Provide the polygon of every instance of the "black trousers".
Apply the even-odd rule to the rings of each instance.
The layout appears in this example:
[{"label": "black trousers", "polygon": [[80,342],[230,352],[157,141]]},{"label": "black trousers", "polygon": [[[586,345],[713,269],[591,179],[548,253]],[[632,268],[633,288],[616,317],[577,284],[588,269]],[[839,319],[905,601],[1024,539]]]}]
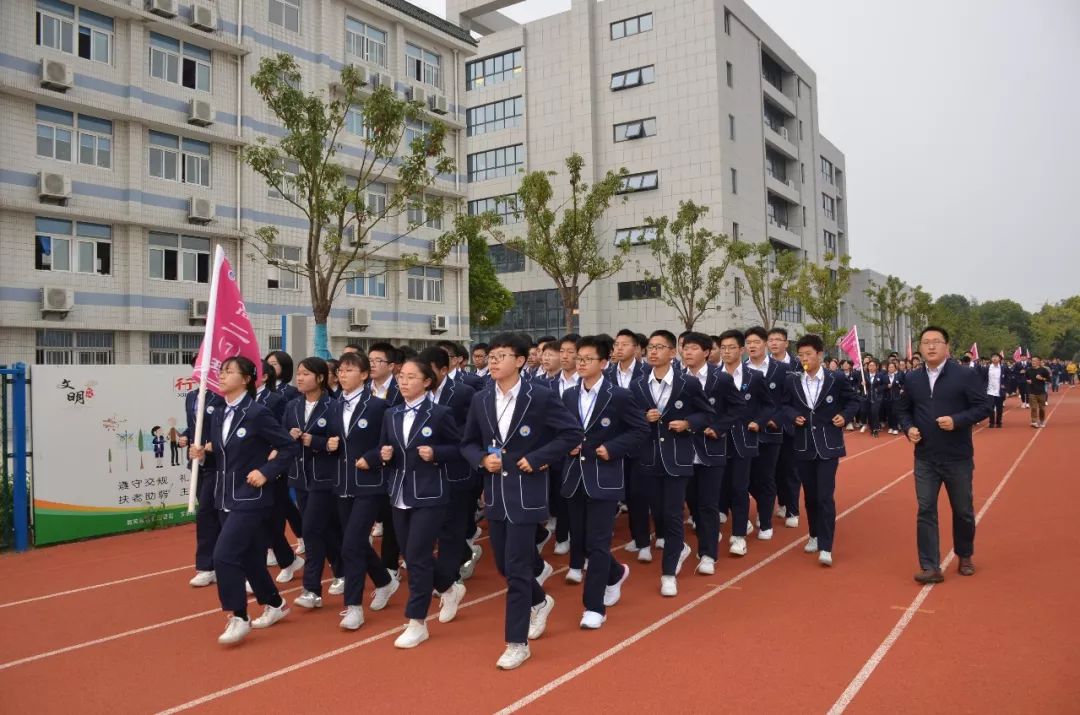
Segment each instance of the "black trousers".
[{"label": "black trousers", "polygon": [[343,526],[343,536],[341,553],[342,569],[345,581],[344,602],[345,606],[362,605],[365,574],[371,579],[375,587],[387,586],[391,578],[388,571],[382,566],[381,560],[369,541],[369,536],[380,506],[380,496],[353,497],[337,498],[337,509],[340,522]]},{"label": "black trousers", "polygon": [[221,529],[220,512],[215,508],[214,495],[214,488],[217,476],[211,472],[204,473],[200,471],[197,485],[196,542],[195,566],[197,571],[211,571],[215,569],[213,554]]},{"label": "black trousers", "polygon": [[832,551],[835,531],[836,511],[835,498],[835,479],[838,466],[838,459],[815,459],[805,461],[799,460],[797,466],[804,491],[809,532],[810,537],[817,538],[819,551]]},{"label": "black trousers", "polygon": [[170,466],[178,466],[181,464],[180,457],[180,449],[178,443],[170,441]]},{"label": "black trousers", "polygon": [[[446,506],[444,520],[438,533],[438,554],[435,565],[434,587],[437,592],[442,593],[449,589],[458,579],[466,550],[471,552],[465,539],[473,534],[467,532],[469,514],[475,514],[475,501],[470,490],[454,490],[451,486],[450,503]],[[411,563],[406,556],[406,562],[411,569]]]},{"label": "black trousers", "polygon": [[683,509],[689,477],[685,476],[672,476],[665,473],[642,472],[649,484],[653,513],[662,515],[662,531],[657,527],[657,538],[665,538],[662,563],[662,574],[673,576],[684,545]]},{"label": "black trousers", "polygon": [[654,504],[653,495],[653,481],[640,470],[627,468],[626,474],[628,518],[631,535],[637,547],[644,548],[650,545],[650,513],[651,511],[656,534],[661,536],[664,532],[664,522],[663,513],[653,509]]},{"label": "black trousers", "polygon": [[264,605],[277,602],[280,597],[266,566],[266,536],[265,523],[268,517],[269,508],[249,511],[218,512],[221,530],[213,551],[213,558],[219,597],[223,611],[232,612],[244,612],[247,608],[246,580],[251,586],[258,603]]},{"label": "black trousers", "polygon": [[396,572],[400,564],[401,551],[395,530],[392,515],[393,511],[388,496],[382,499],[379,514],[377,521],[383,525],[383,534],[381,542],[381,557],[384,568]]},{"label": "black trousers", "polygon": [[291,565],[295,559],[295,555],[285,535],[288,506],[293,504],[289,492],[288,479],[278,479],[273,484],[274,503],[271,509],[269,518],[266,525],[269,547],[273,552],[279,566],[285,568]]},{"label": "black trousers", "polygon": [[549,474],[553,475],[549,479],[549,503],[551,516],[556,519],[555,540],[560,543],[567,541],[570,537],[570,530],[569,509],[567,499],[560,494],[561,482],[561,477],[564,465],[563,460],[558,463],[551,465]]},{"label": "black trousers", "polygon": [[886,419],[888,429],[895,430],[899,430],[898,400],[888,400],[883,403]]},{"label": "black trousers", "polygon": [[749,486],[751,459],[733,455],[734,450],[729,450],[729,455],[725,464],[724,475],[721,485],[719,511],[724,514],[730,509],[732,517],[731,535],[746,537],[749,512]]},{"label": "black trousers", "polygon": [[612,557],[611,548],[615,518],[618,511],[618,501],[596,500],[588,497],[583,486],[579,487],[568,500],[571,524],[571,539],[581,538],[583,549],[589,562],[589,569],[585,572],[583,596],[584,609],[604,614],[606,610],[603,601],[605,588],[618,582],[622,577],[624,570],[622,565]]},{"label": "black trousers", "polygon": [[321,580],[325,561],[329,561],[334,577],[339,577],[341,573],[341,554],[342,530],[338,515],[336,502],[338,498],[333,493],[325,491],[309,491],[307,495],[304,517],[304,530],[303,535],[306,551],[303,578],[303,589],[322,596]]},{"label": "black trousers", "polygon": [[920,567],[924,569],[937,569],[940,565],[940,551],[938,521],[938,498],[942,484],[947,491],[952,512],[953,549],[959,558],[973,556],[976,525],[973,504],[973,460],[938,462],[916,459],[914,469],[916,494],[918,502],[917,538]]},{"label": "black trousers", "polygon": [[445,519],[447,509],[445,505],[405,509],[393,508],[393,517],[396,532],[406,560],[409,589],[409,596],[405,609],[405,616],[410,619],[425,620],[430,609],[434,584],[435,567],[434,544]]},{"label": "black trousers", "polygon": [[694,466],[694,474],[689,480],[687,487],[687,500],[695,523],[698,546],[697,551],[698,557],[707,556],[715,560],[718,553],[718,541],[720,532],[719,511],[719,498],[724,469],[724,465],[710,466],[699,464]]},{"label": "black trousers", "polygon": [[795,464],[793,444],[793,436],[785,432],[778,457],[775,475],[775,481],[777,488],[778,503],[785,508],[788,516],[798,516],[800,512],[799,501],[800,484]]},{"label": "black trousers", "polygon": [[1000,396],[991,396],[992,404],[992,412],[990,420],[990,424],[1000,426],[1002,425],[1004,398]]},{"label": "black trousers", "polygon": [[[296,502],[290,496],[284,504],[284,511],[286,520],[295,537],[302,537],[302,506],[298,506]],[[297,492],[298,500],[300,492]]]},{"label": "black trousers", "polygon": [[517,524],[489,518],[490,539],[498,572],[506,579],[507,585],[505,620],[505,642],[509,644],[527,644],[531,611],[532,607],[544,602],[546,595],[543,588],[537,583],[534,574],[538,558],[535,540],[535,524]]},{"label": "black trousers", "polygon": [[882,403],[879,401],[872,401],[868,398],[865,403],[865,409],[867,417],[867,423],[872,431],[879,431],[881,422],[881,409]]},{"label": "black trousers", "polygon": [[760,530],[768,530],[772,528],[773,508],[776,498],[777,490],[775,479],[776,467],[782,446],[782,443],[759,443],[759,455],[751,460],[749,479],[749,493],[754,499],[757,507],[759,526]]}]

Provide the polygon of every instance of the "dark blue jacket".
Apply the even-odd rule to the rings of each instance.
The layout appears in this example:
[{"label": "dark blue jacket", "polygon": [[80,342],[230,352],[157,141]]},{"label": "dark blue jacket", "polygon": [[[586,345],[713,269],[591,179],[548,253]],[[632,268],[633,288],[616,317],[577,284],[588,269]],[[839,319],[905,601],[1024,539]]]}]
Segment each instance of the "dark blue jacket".
[{"label": "dark blue jacket", "polygon": [[[846,376],[841,372],[831,372],[823,368],[819,369],[824,379],[816,401],[811,405],[802,386],[803,373],[788,373],[783,396],[785,419],[793,428],[793,443],[794,455],[797,460],[808,461],[816,459],[836,459],[846,454],[843,427],[837,427],[831,422],[838,413],[844,417],[845,424],[853,419],[859,408],[859,399]],[[807,422],[802,426],[794,425],[795,417],[803,416]]]},{"label": "dark blue jacket", "polygon": [[[697,379],[688,379],[682,371],[672,367],[672,387],[659,421],[650,424],[650,438],[639,453],[637,464],[642,471],[651,474],[666,474],[672,476],[688,476],[693,475],[694,435],[712,425],[717,417],[715,411],[709,403]],[[649,381],[654,379],[652,370],[648,370],[632,387],[632,392],[639,409],[643,412],[658,408],[651,392]],[[670,422],[683,420],[690,421],[690,430],[675,433],[668,426]]]},{"label": "dark blue jacket", "polygon": [[[463,431],[467,420],[469,409],[476,392],[466,383],[454,380],[446,380],[437,403],[451,410],[459,431]],[[448,477],[451,489],[470,491],[476,488],[479,483],[478,473],[459,455],[458,459],[447,464]]]},{"label": "dark blue jacket", "polygon": [[300,395],[299,390],[291,384],[283,384],[279,383],[276,387],[276,391],[281,395],[283,400],[286,404]]},{"label": "dark blue jacket", "polygon": [[889,376],[887,372],[883,373],[883,398],[885,402],[890,402],[894,403],[899,400],[903,392],[905,381],[906,372],[896,371],[894,382],[890,385],[889,380]]},{"label": "dark blue jacket", "polygon": [[[185,398],[185,411],[187,426],[182,435],[187,438],[189,444],[195,444],[195,434],[198,393],[197,389],[188,392]],[[210,419],[211,407],[216,408],[225,404],[223,397],[207,389],[204,400],[203,443],[208,442]],[[207,453],[204,457],[202,466],[200,471],[212,478],[216,462],[213,453]]]},{"label": "dark blue jacket", "polygon": [[[915,459],[943,462],[971,460],[974,455],[971,432],[972,426],[989,417],[992,411],[992,403],[978,372],[949,360],[945,360],[931,393],[928,374],[925,366],[911,372],[906,380],[904,394],[898,404],[900,428],[906,433],[912,425],[920,430],[921,440],[915,446]],[[944,431],[937,426],[936,418],[950,415],[955,423],[953,431]]]},{"label": "dark blue jacket", "polygon": [[[624,466],[626,461],[633,458],[649,436],[648,424],[629,390],[619,387],[611,380],[603,378],[588,422],[582,424],[584,434],[578,456],[566,456],[562,477],[561,496],[569,498],[581,487],[591,499],[606,501],[625,499]],[[562,398],[566,409],[580,421],[580,385],[565,391]],[[596,456],[596,449],[603,445],[609,454],[606,461]]]},{"label": "dark blue jacket", "polygon": [[330,406],[335,403],[325,392],[313,409],[309,418],[304,420],[306,399],[302,394],[290,401],[286,406],[283,424],[287,432],[295,428],[312,436],[310,446],[303,446],[301,437],[296,441],[303,448],[297,455],[289,474],[290,484],[293,488],[308,491],[332,491],[337,481],[337,455],[326,451],[326,441],[332,435],[329,424]]},{"label": "dark blue jacket", "polygon": [[[724,466],[728,455],[727,444],[727,435],[733,426],[744,421],[747,407],[731,376],[720,368],[709,365],[706,382],[703,389],[706,399],[715,412],[712,422],[708,425],[718,437],[711,437],[705,434],[705,429],[693,432],[693,442],[697,458],[706,466]],[[689,380],[696,380],[700,386],[700,379],[688,373],[684,376]]]},{"label": "dark blue jacket", "polygon": [[256,394],[255,402],[267,408],[281,423],[283,419],[287,401],[281,391],[272,391],[268,389],[264,389]]},{"label": "dark blue jacket", "polygon": [[[788,363],[780,362],[769,356],[767,370],[762,375],[767,388],[766,394],[767,410],[768,415],[764,423],[760,423],[759,442],[767,444],[779,444],[783,442],[784,433],[783,404],[783,392],[788,373],[792,371],[792,365],[798,365],[801,374],[801,365],[795,361]],[[749,362],[744,362],[744,370],[749,367]],[[777,426],[769,427],[770,421]]]},{"label": "dark blue jacket", "polygon": [[[611,360],[603,373],[605,380],[611,380],[615,386],[619,386],[619,377],[620,367],[617,361]],[[635,361],[631,373],[632,373],[629,385],[631,385],[645,373],[649,371],[648,367],[640,361]]]},{"label": "dark blue jacket", "polygon": [[484,378],[473,373],[459,369],[455,378],[455,382],[462,383],[469,386],[476,392],[483,390],[486,386]]},{"label": "dark blue jacket", "polygon": [[[450,496],[448,466],[460,462],[460,447],[461,431],[450,408],[435,404],[431,399],[425,399],[419,404],[408,438],[404,433],[404,416],[408,410],[404,402],[390,410],[383,422],[381,445],[394,447],[392,459],[383,464],[389,478],[388,491],[391,504],[396,504],[399,498],[406,507],[419,508],[449,504]],[[425,446],[433,449],[433,460],[429,462],[420,457],[418,449]]]},{"label": "dark blue jacket", "polygon": [[[567,411],[558,395],[535,381],[521,383],[515,400],[507,439],[503,441],[499,431],[495,400],[496,385],[492,384],[475,397],[470,408],[461,444],[462,454],[470,465],[483,469],[485,511],[488,519],[509,521],[513,523],[539,523],[548,520],[549,474],[544,468],[556,464],[583,440],[583,432],[577,419]],[[501,449],[502,471],[493,475],[481,466],[490,448]],[[521,472],[516,464],[524,456],[534,471],[530,473]]]},{"label": "dark blue jacket", "polygon": [[[328,412],[328,431],[331,436],[337,436],[340,441],[338,449],[333,453],[338,461],[334,492],[339,497],[372,496],[386,495],[387,487],[379,452],[384,415],[388,407],[386,402],[374,396],[366,388],[355,398],[357,402],[353,410],[349,425],[344,425],[344,400],[338,400],[331,403]],[[356,467],[356,462],[362,458],[366,460],[369,469],[363,470]]]},{"label": "dark blue jacket", "polygon": [[[742,420],[732,426],[728,432],[730,445],[735,452],[730,457],[751,458],[758,456],[758,445],[761,434],[769,420],[775,420],[775,413],[768,395],[768,387],[763,377],[758,371],[750,369],[744,361],[741,372],[741,384],[736,385],[746,406],[746,410]],[[759,432],[753,432],[748,429],[749,422],[755,422],[759,428]],[[719,368],[726,372],[724,367]]]}]

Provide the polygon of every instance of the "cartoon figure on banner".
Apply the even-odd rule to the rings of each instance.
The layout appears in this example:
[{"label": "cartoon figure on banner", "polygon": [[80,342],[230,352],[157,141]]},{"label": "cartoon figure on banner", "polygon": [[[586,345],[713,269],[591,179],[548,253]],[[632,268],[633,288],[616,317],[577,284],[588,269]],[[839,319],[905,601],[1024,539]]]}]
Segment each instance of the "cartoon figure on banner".
[{"label": "cartoon figure on banner", "polygon": [[161,434],[161,426],[154,426],[151,430],[153,449],[156,462],[156,468],[163,468],[164,448],[166,441],[165,436]]},{"label": "cartoon figure on banner", "polygon": [[179,438],[180,434],[176,427],[177,425],[177,420],[174,416],[167,419],[168,428],[167,439],[170,449],[170,466],[180,466],[180,457]]}]

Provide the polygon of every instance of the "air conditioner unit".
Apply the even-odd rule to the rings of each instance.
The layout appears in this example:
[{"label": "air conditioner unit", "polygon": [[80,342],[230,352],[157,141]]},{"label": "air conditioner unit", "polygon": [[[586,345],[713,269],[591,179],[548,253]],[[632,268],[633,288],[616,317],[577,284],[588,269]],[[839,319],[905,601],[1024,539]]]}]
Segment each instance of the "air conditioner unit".
[{"label": "air conditioner unit", "polygon": [[433,113],[444,115],[448,113],[448,106],[446,97],[441,95],[433,95],[428,97],[428,107]]},{"label": "air conditioner unit", "polygon": [[65,287],[53,286],[46,286],[42,288],[42,302],[41,309],[43,313],[66,313],[70,312],[74,305],[75,294],[74,289]]},{"label": "air conditioner unit", "polygon": [[71,192],[71,180],[67,175],[53,172],[39,172],[38,177],[38,187],[39,199],[46,200],[66,200],[70,198]]},{"label": "air conditioner unit", "polygon": [[42,59],[40,67],[40,86],[46,88],[63,92],[73,86],[74,74],[72,66],[62,61],[49,59]]},{"label": "air conditioner unit", "polygon": [[147,0],[146,5],[147,10],[152,13],[167,18],[174,18],[177,14],[177,0]]},{"label": "air conditioner unit", "polygon": [[368,309],[360,308],[352,308],[349,313],[349,325],[351,329],[365,330],[370,323],[370,313]]},{"label": "air conditioner unit", "polygon": [[355,247],[367,245],[369,241],[366,234],[362,237],[358,237],[355,226],[347,228],[343,236],[343,243],[348,248],[355,248]]},{"label": "air conditioner unit", "polygon": [[204,320],[207,318],[209,306],[209,300],[204,300],[192,299],[190,302],[190,320]]},{"label": "air conditioner unit", "polygon": [[448,330],[448,316],[439,314],[431,316],[431,331],[434,333],[446,333]]},{"label": "air conditioner unit", "polygon": [[196,4],[192,6],[192,13],[190,21],[190,25],[195,28],[209,32],[213,32],[217,27],[216,11],[214,7],[210,6]]},{"label": "air conditioner unit", "polygon": [[208,126],[214,123],[214,115],[213,108],[210,101],[201,99],[191,99],[189,103],[188,116],[188,123],[197,126]]},{"label": "air conditioner unit", "polygon": [[188,223],[205,224],[213,220],[214,206],[210,200],[203,198],[191,197],[189,200]]},{"label": "air conditioner unit", "polygon": [[785,140],[789,138],[788,129],[784,126],[783,126],[779,128],[779,132],[778,132]]},{"label": "air conditioner unit", "polygon": [[427,103],[427,95],[424,89],[417,87],[412,87],[410,91],[411,93],[411,100],[426,105]]}]

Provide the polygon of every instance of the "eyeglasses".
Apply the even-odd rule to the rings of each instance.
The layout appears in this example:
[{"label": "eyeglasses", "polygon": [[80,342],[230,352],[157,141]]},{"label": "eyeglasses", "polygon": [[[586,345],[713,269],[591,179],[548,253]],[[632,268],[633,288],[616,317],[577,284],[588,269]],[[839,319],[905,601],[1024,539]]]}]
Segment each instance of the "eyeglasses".
[{"label": "eyeglasses", "polygon": [[519,356],[512,353],[506,352],[508,353],[494,353],[488,355],[488,362],[496,364],[508,359],[513,359]]},{"label": "eyeglasses", "polygon": [[354,372],[360,372],[359,368],[353,367],[339,367],[335,372],[339,374]]},{"label": "eyeglasses", "polygon": [[373,365],[387,364],[391,364],[390,361],[383,359],[379,358],[378,358],[368,360]]},{"label": "eyeglasses", "polygon": [[947,343],[941,340],[925,340],[921,341],[921,345],[931,347],[946,345]]},{"label": "eyeglasses", "polygon": [[580,356],[576,358],[577,364],[582,365],[588,364],[592,362],[597,362],[601,360],[596,357],[582,357]]},{"label": "eyeglasses", "polygon": [[649,344],[646,349],[649,352],[659,352],[665,350],[671,350],[675,349],[671,346],[666,344]]}]

